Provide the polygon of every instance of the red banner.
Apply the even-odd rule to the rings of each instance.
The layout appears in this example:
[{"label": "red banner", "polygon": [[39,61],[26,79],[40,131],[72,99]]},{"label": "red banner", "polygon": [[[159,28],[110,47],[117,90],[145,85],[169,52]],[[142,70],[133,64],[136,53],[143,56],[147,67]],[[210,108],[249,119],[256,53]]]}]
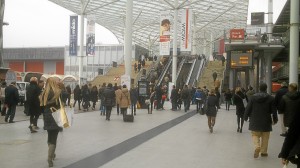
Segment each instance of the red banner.
[{"label": "red banner", "polygon": [[231,29],[230,32],[230,39],[235,39],[239,40],[244,39],[245,34],[244,29]]}]

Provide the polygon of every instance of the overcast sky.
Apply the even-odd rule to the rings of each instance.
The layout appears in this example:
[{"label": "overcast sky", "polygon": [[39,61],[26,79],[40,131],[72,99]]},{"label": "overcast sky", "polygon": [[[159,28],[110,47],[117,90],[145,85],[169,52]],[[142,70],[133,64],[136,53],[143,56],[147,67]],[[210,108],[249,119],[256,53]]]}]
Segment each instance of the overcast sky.
[{"label": "overcast sky", "polygon": [[[6,0],[4,20],[10,24],[4,27],[4,47],[35,47],[58,46],[63,46],[68,45],[69,35],[69,15],[75,14],[47,0]],[[111,44],[117,44],[118,42],[115,36],[109,31],[101,26],[96,25],[96,43]],[[248,23],[250,23],[250,12],[267,12],[268,8],[268,0],[249,0]],[[287,0],[274,0],[274,22],[275,22],[283,7],[286,1]],[[265,23],[267,20],[266,16]]]}]

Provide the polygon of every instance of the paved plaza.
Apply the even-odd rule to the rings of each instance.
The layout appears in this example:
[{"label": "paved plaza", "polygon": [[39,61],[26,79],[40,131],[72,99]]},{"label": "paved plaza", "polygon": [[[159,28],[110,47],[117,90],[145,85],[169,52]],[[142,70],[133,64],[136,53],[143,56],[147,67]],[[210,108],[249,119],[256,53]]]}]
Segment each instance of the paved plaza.
[{"label": "paved plaza", "polygon": [[[147,109],[139,109],[135,118],[134,123],[124,123],[121,116],[116,115],[116,107],[112,112],[111,121],[106,121],[104,116],[100,116],[99,111],[82,112],[74,114],[74,125],[70,128],[66,129],[58,135],[58,141],[56,153],[57,157],[54,162],[54,167],[81,168],[156,168],[271,168],[282,167],[280,160],[277,156],[280,150],[284,138],[279,136],[279,125],[274,126],[274,130],[271,135],[269,145],[269,157],[253,159],[253,147],[247,121],[245,124],[243,133],[237,133],[236,118],[234,106],[233,105],[230,111],[225,111],[223,105],[219,111],[213,134],[209,133],[206,116],[200,115],[194,111],[196,105],[192,105],[190,112],[184,113],[183,110],[174,112],[170,110],[172,104],[165,102],[165,111],[158,111],[154,110],[152,114],[147,114]],[[28,118],[23,114],[22,107],[18,107],[18,111],[16,117],[16,123],[10,124],[3,123],[3,117],[0,118],[1,122],[0,127],[0,168],[44,168],[48,167],[47,158],[47,132],[41,129],[37,133],[31,134],[28,128],[29,123]],[[38,125],[42,128],[43,122],[40,118]]]}]

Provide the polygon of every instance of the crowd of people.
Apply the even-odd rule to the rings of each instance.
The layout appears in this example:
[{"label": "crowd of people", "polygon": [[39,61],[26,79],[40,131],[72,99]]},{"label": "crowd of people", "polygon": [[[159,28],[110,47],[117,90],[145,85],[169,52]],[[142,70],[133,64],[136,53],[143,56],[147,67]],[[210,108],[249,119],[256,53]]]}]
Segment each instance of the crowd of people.
[{"label": "crowd of people", "polygon": [[[175,86],[172,88],[169,99],[172,104],[171,111],[178,111],[182,109],[185,112],[189,112],[191,103],[196,105],[196,111],[203,115],[206,114],[209,132],[213,133],[217,115],[220,108],[221,101],[221,97],[224,96],[226,110],[229,111],[231,105],[235,105],[237,120],[237,132],[242,133],[244,122],[249,120],[249,129],[251,133],[254,146],[254,158],[263,157],[268,157],[268,144],[273,125],[279,121],[281,124],[281,136],[286,137],[279,156],[285,165],[289,160],[299,166],[299,162],[298,155],[300,154],[299,125],[299,113],[296,112],[300,105],[300,95],[297,84],[293,83],[289,84],[283,82],[280,90],[276,93],[275,97],[267,93],[267,85],[261,82],[257,94],[251,86],[246,89],[238,87],[233,91],[229,89],[221,94],[218,87],[208,90],[205,86],[196,88],[185,85],[182,89]],[[29,125],[29,129],[31,133],[36,133],[39,128],[37,124],[39,116],[43,113],[44,127],[48,134],[48,161],[49,167],[53,167],[53,161],[56,156],[55,153],[58,132],[63,130],[55,122],[52,115],[52,106],[59,110],[59,98],[62,101],[64,106],[70,106],[75,108],[77,102],[78,110],[82,107],[84,111],[88,111],[90,107],[95,110],[97,101],[100,101],[100,115],[105,116],[106,121],[110,121],[111,112],[113,107],[117,107],[117,115],[126,115],[130,107],[132,115],[136,115],[138,104],[142,103],[138,93],[138,88],[134,87],[129,90],[126,85],[112,85],[112,83],[103,83],[100,87],[85,84],[81,88],[78,84],[73,91],[67,86],[50,78],[45,81],[38,81],[37,77],[32,77],[26,91],[27,99],[25,105],[30,116]],[[5,116],[5,122],[14,123],[14,117],[19,97],[15,81],[7,86],[4,81],[1,88],[1,97],[2,107],[1,114]],[[158,111],[165,110],[164,103],[168,98],[167,85],[160,85],[155,87],[150,87],[150,94],[143,99],[148,109],[148,113],[151,114],[155,108]],[[71,94],[75,94],[73,103]],[[279,113],[279,120],[276,113]]]}]

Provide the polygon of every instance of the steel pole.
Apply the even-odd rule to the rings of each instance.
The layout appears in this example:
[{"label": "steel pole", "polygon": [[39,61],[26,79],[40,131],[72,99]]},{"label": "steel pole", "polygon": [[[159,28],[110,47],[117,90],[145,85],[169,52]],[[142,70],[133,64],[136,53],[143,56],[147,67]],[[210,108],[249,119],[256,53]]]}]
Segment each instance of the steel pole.
[{"label": "steel pole", "polygon": [[[80,27],[81,27],[80,32],[80,48],[79,63],[79,85],[82,85],[83,80],[82,82],[83,65],[83,60],[84,50],[83,52],[84,44],[84,15],[82,12],[81,16],[81,20]],[[83,5],[82,3],[82,7],[83,9]]]},{"label": "steel pole", "polygon": [[[132,27],[133,9],[133,0],[127,0],[126,5],[126,18],[125,41],[125,75],[131,76],[131,69],[132,49]],[[131,86],[126,86],[129,87]]]}]

